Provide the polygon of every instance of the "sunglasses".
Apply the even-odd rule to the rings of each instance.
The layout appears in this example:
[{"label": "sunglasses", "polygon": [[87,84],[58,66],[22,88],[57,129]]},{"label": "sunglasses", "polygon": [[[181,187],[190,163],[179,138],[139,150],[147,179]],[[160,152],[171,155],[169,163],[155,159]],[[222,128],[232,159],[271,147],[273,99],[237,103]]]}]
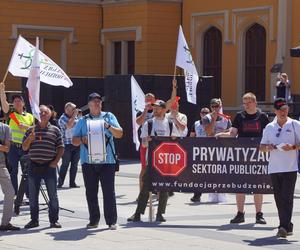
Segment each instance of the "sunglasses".
[{"label": "sunglasses", "polygon": [[209,114],[209,112],[200,112],[200,114]]},{"label": "sunglasses", "polygon": [[217,105],[212,105],[211,108],[219,108],[221,106]]},{"label": "sunglasses", "polygon": [[279,137],[282,130],[282,128],[278,128],[278,132],[276,133],[276,137]]}]

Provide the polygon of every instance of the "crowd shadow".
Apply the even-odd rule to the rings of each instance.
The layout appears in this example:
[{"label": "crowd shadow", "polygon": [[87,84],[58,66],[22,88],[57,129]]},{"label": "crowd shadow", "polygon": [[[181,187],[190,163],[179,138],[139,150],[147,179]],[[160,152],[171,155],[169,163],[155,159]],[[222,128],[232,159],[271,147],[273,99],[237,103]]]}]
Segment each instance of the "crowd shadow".
[{"label": "crowd shadow", "polygon": [[120,225],[124,228],[132,228],[136,227],[149,228],[157,227],[162,228],[183,229],[213,229],[217,231],[222,231],[241,230],[245,230],[266,231],[272,231],[277,228],[275,227],[266,227],[268,226],[260,227],[255,227],[256,223],[250,223],[241,225],[237,224],[226,224],[218,226],[208,225],[185,225],[179,224],[181,225],[175,224],[163,224],[159,222],[153,221],[155,222],[150,222],[144,221],[146,222],[140,221],[142,222],[130,222],[122,224]]},{"label": "crowd shadow", "polygon": [[279,238],[275,236],[270,236],[272,237],[268,237],[258,238],[254,240],[243,240],[243,242],[248,243],[249,246],[254,246],[258,247],[265,246],[284,245],[288,245],[299,242],[295,240],[290,240],[283,238]]},{"label": "crowd shadow", "polygon": [[68,230],[54,232],[50,232],[46,233],[46,235],[50,235],[55,241],[77,241],[82,240],[89,236],[97,234],[97,233],[109,230],[109,228],[93,229],[88,229],[85,227],[81,227],[83,228],[79,228]]}]

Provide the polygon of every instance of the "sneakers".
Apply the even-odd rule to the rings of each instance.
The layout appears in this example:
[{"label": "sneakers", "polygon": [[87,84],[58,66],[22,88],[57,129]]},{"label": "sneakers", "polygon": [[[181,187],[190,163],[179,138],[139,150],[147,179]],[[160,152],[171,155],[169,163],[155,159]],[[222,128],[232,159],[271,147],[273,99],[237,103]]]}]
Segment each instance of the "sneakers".
[{"label": "sneakers", "polygon": [[134,213],[134,214],[126,220],[129,222],[140,222],[141,221],[141,217],[139,213]]},{"label": "sneakers", "polygon": [[20,230],[20,227],[13,226],[11,223],[6,224],[8,225],[1,225],[0,227],[0,231],[16,231]]},{"label": "sneakers", "polygon": [[234,218],[230,220],[230,223],[233,224],[241,223],[245,222],[245,218],[244,217],[245,213],[239,212],[237,212],[237,214]]},{"label": "sneakers", "polygon": [[200,202],[201,198],[201,194],[195,193],[194,192],[194,196],[190,199],[192,202]]},{"label": "sneakers", "polygon": [[117,224],[110,224],[109,227],[110,230],[117,230],[118,226]]},{"label": "sneakers", "polygon": [[62,228],[61,224],[57,222],[53,223],[50,223],[50,228]]},{"label": "sneakers", "polygon": [[290,223],[290,225],[287,231],[287,236],[292,236],[293,234],[293,223]]},{"label": "sneakers", "polygon": [[256,212],[256,224],[267,224],[264,218],[263,217],[263,213],[262,212],[258,212],[257,214]]},{"label": "sneakers", "polygon": [[32,219],[29,223],[24,226],[24,228],[28,229],[38,227],[39,226],[39,222],[37,221],[33,221]]},{"label": "sneakers", "polygon": [[288,234],[286,230],[287,229],[285,229],[282,227],[281,226],[278,230],[277,234],[275,235],[278,237],[282,238],[286,238]]},{"label": "sneakers", "polygon": [[156,217],[156,222],[166,222],[166,219],[161,215],[163,214],[157,214]]},{"label": "sneakers", "polygon": [[94,223],[91,222],[85,226],[87,227],[85,228],[90,229],[97,228],[98,227],[98,223]]}]

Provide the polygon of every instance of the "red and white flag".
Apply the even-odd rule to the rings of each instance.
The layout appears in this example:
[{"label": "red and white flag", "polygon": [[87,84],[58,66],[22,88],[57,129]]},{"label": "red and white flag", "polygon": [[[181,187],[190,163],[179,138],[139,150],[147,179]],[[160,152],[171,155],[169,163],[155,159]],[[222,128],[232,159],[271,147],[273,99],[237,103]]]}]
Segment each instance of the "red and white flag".
[{"label": "red and white flag", "polygon": [[39,50],[39,40],[37,36],[36,41],[36,45],[34,53],[30,70],[26,86],[28,88],[29,96],[29,100],[33,116],[38,120],[40,121],[40,111],[39,107],[40,91],[40,71]]}]

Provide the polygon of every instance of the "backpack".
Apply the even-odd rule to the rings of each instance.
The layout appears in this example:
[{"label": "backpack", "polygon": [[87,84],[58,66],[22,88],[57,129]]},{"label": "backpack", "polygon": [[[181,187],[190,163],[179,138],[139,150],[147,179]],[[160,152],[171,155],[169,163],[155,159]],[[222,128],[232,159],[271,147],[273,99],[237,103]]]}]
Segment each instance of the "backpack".
[{"label": "backpack", "polygon": [[[148,124],[148,136],[151,136],[151,132],[153,127],[153,119],[149,119],[147,122]],[[169,129],[170,133],[169,136],[173,135],[172,134],[173,128],[173,124],[172,122],[168,121],[169,125]],[[154,135],[157,136],[156,132],[154,132]]]}]

